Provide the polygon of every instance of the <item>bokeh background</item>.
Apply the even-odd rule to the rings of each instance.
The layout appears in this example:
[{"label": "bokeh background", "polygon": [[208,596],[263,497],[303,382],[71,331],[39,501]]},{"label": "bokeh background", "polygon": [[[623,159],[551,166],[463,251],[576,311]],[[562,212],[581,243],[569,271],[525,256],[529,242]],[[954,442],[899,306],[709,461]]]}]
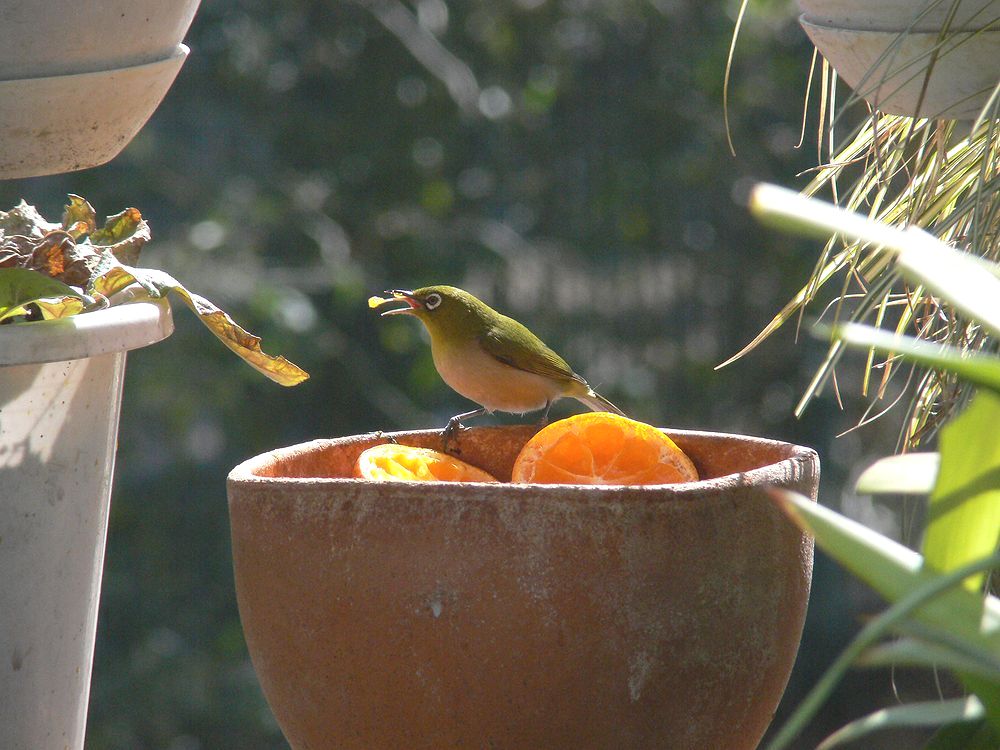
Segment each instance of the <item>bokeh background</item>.
[{"label": "bokeh background", "polygon": [[[738,8],[737,0],[342,0],[204,0],[187,38],[192,53],[159,111],[126,151],[107,166],[74,174],[0,183],[0,207],[24,199],[57,218],[68,192],[83,194],[103,216],[136,205],[153,227],[143,264],[166,270],[263,337],[265,350],[285,355],[313,374],[303,386],[283,390],[230,355],[180,304],[174,306],[177,331],[166,342],[130,354],[89,720],[87,750],[277,750],[287,747],[263,700],[243,642],[233,587],[224,479],[231,466],[262,451],[323,436],[439,425],[469,405],[438,380],[422,331],[412,320],[378,320],[364,300],[385,288],[448,282],[468,289],[530,325],[597,388],[637,418],[662,425],[764,435],[815,446],[823,460],[822,501],[899,537],[896,509],[853,496],[850,482],[865,463],[895,447],[895,415],[837,438],[858,421],[866,404],[858,395],[862,362],[853,358],[838,372],[843,404],[829,390],[797,420],[791,411],[825,352],[825,344],[789,327],[744,359],[717,372],[714,367],[750,340],[804,281],[820,248],[759,227],[743,208],[747,189],[758,179],[801,187],[799,173],[816,164],[816,105],[811,105],[804,147],[797,148],[811,47],[796,23],[791,1],[753,0],[737,48],[729,99],[736,157],[726,145],[722,101],[726,57]],[[879,601],[820,554],[801,653],[776,721],[790,712]],[[925,687],[911,674],[853,672],[797,747],[808,748],[845,721]],[[896,735],[870,747],[901,748],[916,738]]]}]

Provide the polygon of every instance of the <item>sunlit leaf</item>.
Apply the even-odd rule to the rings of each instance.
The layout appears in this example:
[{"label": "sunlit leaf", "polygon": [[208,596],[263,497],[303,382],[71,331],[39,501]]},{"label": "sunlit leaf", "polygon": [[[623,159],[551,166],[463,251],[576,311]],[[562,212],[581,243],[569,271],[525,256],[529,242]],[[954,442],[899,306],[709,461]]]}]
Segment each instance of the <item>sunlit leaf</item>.
[{"label": "sunlit leaf", "polygon": [[908,453],[880,459],[866,469],[858,478],[855,488],[857,492],[864,494],[929,494],[933,488],[937,475],[940,459],[939,453]]},{"label": "sunlit leaf", "polygon": [[850,323],[833,328],[833,336],[855,347],[869,348],[888,354],[899,354],[910,360],[926,366],[953,372],[965,381],[1000,393],[1000,358],[991,355],[963,352],[960,348],[935,344],[909,337],[898,336],[869,326]]},{"label": "sunlit leaf", "polygon": [[64,208],[62,220],[62,228],[70,234],[75,240],[79,240],[83,237],[90,234],[96,230],[96,214],[90,203],[79,195],[69,194],[69,202]]},{"label": "sunlit leaf", "polygon": [[141,248],[151,237],[149,227],[137,208],[128,208],[118,214],[107,217],[104,227],[93,232],[90,236],[90,241],[96,246],[108,249],[122,264],[134,266],[138,261]]},{"label": "sunlit leaf", "polygon": [[308,373],[283,357],[269,355],[263,352],[260,346],[260,339],[239,326],[229,315],[204,298],[191,292],[170,275],[154,269],[137,269],[118,265],[95,282],[95,290],[107,296],[122,290],[132,281],[140,284],[154,297],[162,297],[172,292],[178,295],[199,317],[203,324],[231,350],[264,375],[281,385],[292,386],[302,382],[309,377]]},{"label": "sunlit leaf", "polygon": [[[947,573],[938,574],[922,565],[920,556],[885,537],[794,492],[773,489],[771,496],[799,526],[812,532],[822,548],[893,602],[887,610],[867,623],[858,635],[826,671],[768,745],[769,750],[783,750],[804,728],[828,698],[846,673],[866,651],[895,630],[916,624],[935,636],[958,639],[976,648],[995,652],[1000,650],[1000,603],[992,597],[981,598],[964,589],[960,582],[974,573],[1000,567],[1000,552]],[[997,683],[972,677],[963,678],[963,684],[980,698],[991,724],[1000,723],[1000,704],[996,699]]]},{"label": "sunlit leaf", "polygon": [[865,737],[874,732],[902,728],[919,728],[934,727],[946,724],[979,722],[985,715],[983,707],[975,695],[970,697],[950,700],[932,701],[907,704],[884,709],[847,724],[828,737],[818,746],[816,750],[827,750]]},{"label": "sunlit leaf", "polygon": [[911,229],[905,233],[913,236],[902,246],[896,248],[898,265],[907,279],[920,282],[933,292],[941,296],[957,309],[990,330],[995,335],[1000,334],[1000,278],[983,269],[983,261],[968,254],[954,249],[921,230]]},{"label": "sunlit leaf", "polygon": [[958,309],[996,334],[1000,334],[1000,278],[983,269],[983,261],[951,247],[916,227],[902,229],[872,220],[864,216],[774,185],[760,184],[753,189],[750,205],[751,210],[767,223],[792,232],[823,237],[837,235],[851,241],[865,242],[893,253],[904,276],[910,280],[923,284],[929,290],[942,296]]},{"label": "sunlit leaf", "polygon": [[61,282],[34,271],[18,268],[0,269],[0,321],[10,318],[27,314],[29,306],[34,305],[39,308],[46,319],[63,317],[80,312],[88,299],[77,290]]},{"label": "sunlit leaf", "polygon": [[18,235],[30,238],[38,238],[49,232],[60,228],[59,224],[49,222],[44,219],[35,207],[22,200],[18,205],[8,211],[0,211],[0,228],[7,236]]},{"label": "sunlit leaf", "polygon": [[165,297],[170,288],[161,286],[150,280],[150,269],[136,269],[121,264],[110,255],[107,259],[107,268],[93,279],[88,293],[110,297],[123,291],[133,284],[139,284],[153,299]]},{"label": "sunlit leaf", "polygon": [[155,300],[174,292],[224,344],[258,371],[282,385],[296,385],[309,377],[306,372],[283,357],[268,355],[261,350],[259,338],[244,330],[226,313],[204,298],[189,291],[174,278],[159,271],[132,267],[142,246],[150,237],[149,227],[137,209],[129,208],[107,219],[103,228],[97,228],[93,207],[80,196],[70,195],[61,226],[48,224],[34,208],[23,202],[9,212],[0,212],[0,264],[12,264],[14,268],[0,268],[7,276],[0,284],[0,319],[27,315],[29,306],[46,318],[62,317],[80,312],[97,297],[109,305],[137,298],[134,289]]},{"label": "sunlit leaf", "polygon": [[35,244],[30,258],[25,267],[48,275],[72,286],[86,288],[102,259],[88,243],[76,243],[68,232],[60,229],[48,233]]},{"label": "sunlit leaf", "polygon": [[84,311],[86,306],[82,298],[70,296],[68,297],[42,298],[32,301],[32,304],[36,306],[41,312],[44,319],[56,319],[74,316]]},{"label": "sunlit leaf", "polygon": [[[776,490],[771,493],[792,520],[815,536],[817,544],[846,568],[891,602],[895,602],[939,578],[940,574],[923,564],[923,558],[917,553],[865,526],[792,492]],[[945,592],[923,606],[914,618],[930,627],[947,630],[976,644],[978,648],[1000,652],[1000,601],[993,597],[984,598],[962,588],[955,588]]]},{"label": "sunlit leaf", "polygon": [[[967,409],[942,429],[940,440],[941,463],[936,484],[931,495],[928,513],[928,526],[924,536],[923,551],[926,564],[940,571],[947,571],[993,552],[1000,541],[1000,396],[987,391],[978,392]],[[983,579],[981,575],[968,580],[965,585],[973,590],[979,590]]]}]

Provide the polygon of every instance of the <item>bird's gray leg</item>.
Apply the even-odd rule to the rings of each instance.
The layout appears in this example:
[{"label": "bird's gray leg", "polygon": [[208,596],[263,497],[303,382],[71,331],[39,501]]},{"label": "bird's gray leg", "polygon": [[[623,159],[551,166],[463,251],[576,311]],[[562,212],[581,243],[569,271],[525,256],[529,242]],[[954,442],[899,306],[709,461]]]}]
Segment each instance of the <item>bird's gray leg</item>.
[{"label": "bird's gray leg", "polygon": [[456,415],[450,418],[442,433],[443,441],[443,449],[447,452],[448,445],[455,435],[462,427],[462,421],[490,413],[485,407]]},{"label": "bird's gray leg", "polygon": [[544,408],[544,412],[538,422],[539,425],[543,426],[548,424],[549,412],[553,402],[552,400],[547,400]]}]

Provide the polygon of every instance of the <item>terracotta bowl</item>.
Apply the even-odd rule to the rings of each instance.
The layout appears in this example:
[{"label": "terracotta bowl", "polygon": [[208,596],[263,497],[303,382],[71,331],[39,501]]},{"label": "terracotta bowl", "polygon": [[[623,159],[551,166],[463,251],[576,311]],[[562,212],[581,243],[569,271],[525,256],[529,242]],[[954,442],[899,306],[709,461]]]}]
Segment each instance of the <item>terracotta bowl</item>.
[{"label": "terracotta bowl", "polygon": [[[767,497],[766,486],[787,487],[815,498],[820,464],[813,450],[758,438],[695,432],[668,432],[700,468],[703,482],[653,487],[371,482],[347,478],[360,451],[387,440],[440,448],[438,432],[426,431],[319,440],[257,456],[231,471],[228,487],[237,596],[248,648],[267,700],[294,750],[489,748],[558,749],[604,748],[739,749],[756,747],[781,697],[798,647],[811,579],[813,542],[784,518]],[[536,427],[493,427],[468,430],[457,441],[462,457],[505,481],[520,448]]]}]

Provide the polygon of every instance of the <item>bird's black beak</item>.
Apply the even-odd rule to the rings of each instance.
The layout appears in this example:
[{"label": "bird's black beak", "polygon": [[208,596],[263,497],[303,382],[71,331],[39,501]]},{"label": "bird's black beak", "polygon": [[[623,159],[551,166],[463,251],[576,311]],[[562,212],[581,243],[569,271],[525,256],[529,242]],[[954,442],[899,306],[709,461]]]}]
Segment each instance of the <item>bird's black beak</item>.
[{"label": "bird's black beak", "polygon": [[409,314],[421,304],[412,291],[394,289],[383,292],[389,298],[384,298],[372,297],[369,301],[369,306],[376,309],[395,303],[405,303],[404,307],[396,307],[382,311],[379,315],[384,316],[395,314]]}]

